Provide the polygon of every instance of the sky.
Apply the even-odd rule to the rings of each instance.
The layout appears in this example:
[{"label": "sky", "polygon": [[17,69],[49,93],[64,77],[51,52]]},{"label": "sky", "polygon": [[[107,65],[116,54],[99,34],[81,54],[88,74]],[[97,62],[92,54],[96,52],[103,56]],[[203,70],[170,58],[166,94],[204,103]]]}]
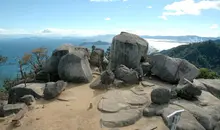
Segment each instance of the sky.
[{"label": "sky", "polygon": [[119,34],[122,30],[140,35],[167,35],[172,36],[183,35],[187,35],[210,36],[215,37],[220,36],[220,0],[0,0],[0,34],[8,35],[15,34],[51,35],[81,35],[85,36],[107,34]]}]

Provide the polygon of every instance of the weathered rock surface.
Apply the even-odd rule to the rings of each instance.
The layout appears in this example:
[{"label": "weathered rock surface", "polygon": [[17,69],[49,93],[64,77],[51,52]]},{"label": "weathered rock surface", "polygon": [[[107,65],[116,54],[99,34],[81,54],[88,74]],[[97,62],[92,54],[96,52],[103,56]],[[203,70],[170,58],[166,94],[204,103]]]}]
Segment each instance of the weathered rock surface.
[{"label": "weathered rock surface", "polygon": [[163,113],[163,109],[168,106],[166,105],[161,105],[151,104],[150,106],[146,107],[143,111],[143,115],[147,117],[158,116],[159,116]]},{"label": "weathered rock surface", "polygon": [[83,83],[81,82],[87,83],[91,81],[93,77],[92,76],[92,72],[90,68],[88,60],[84,53],[85,52],[79,51],[75,51],[68,54],[67,54],[60,59],[58,67],[58,73],[60,78],[65,81],[77,83]]},{"label": "weathered rock surface", "polygon": [[[187,111],[183,111],[181,115],[180,120],[177,124],[177,130],[206,130],[196,119],[194,116]],[[170,120],[166,117],[170,114],[177,110],[181,110],[182,108],[178,106],[174,105],[169,105],[169,106],[163,109],[163,111],[162,116],[167,126],[170,128],[171,124]]]},{"label": "weathered rock surface", "polygon": [[146,81],[142,81],[141,83],[143,87],[151,87],[155,86],[155,85]]},{"label": "weathered rock surface", "polygon": [[186,80],[187,83],[182,85],[180,84],[178,85],[176,91],[177,89],[177,96],[187,100],[194,100],[196,97],[201,95],[202,91],[197,87],[192,84],[194,83],[189,82],[191,81]]},{"label": "weathered rock surface", "polygon": [[115,77],[120,80],[124,81],[126,83],[131,84],[135,84],[139,83],[138,74],[135,70],[131,69],[130,69],[124,65],[120,65],[117,69],[116,67],[115,73]]},{"label": "weathered rock surface", "polygon": [[20,101],[24,103],[29,106],[29,105],[33,105],[31,104],[35,103],[35,98],[31,95],[26,95],[22,97],[21,97]]},{"label": "weathered rock surface", "polygon": [[104,84],[108,85],[113,84],[114,80],[115,80],[115,76],[113,72],[111,70],[108,70],[104,71],[101,75],[101,83]]},{"label": "weathered rock surface", "polygon": [[139,94],[139,90],[121,90],[115,89],[117,90],[110,90],[106,93],[103,96],[101,100],[98,105],[98,109],[102,112],[103,112],[101,116],[101,120],[104,126],[109,127],[121,127],[131,125],[141,118],[143,109],[144,109],[144,106],[149,104],[150,102],[148,96],[147,98],[147,93],[142,92],[140,93]]},{"label": "weathered rock surface", "polygon": [[118,66],[122,64],[128,67],[129,68],[135,69],[140,67],[140,64],[141,58],[146,56],[147,55],[148,47],[148,42],[142,38],[134,34],[132,34],[125,32],[121,32],[120,34],[114,37],[112,42],[111,49],[110,69],[113,70],[115,70]]},{"label": "weathered rock surface", "polygon": [[56,81],[60,80],[59,75],[56,73],[49,73],[43,70],[42,70],[38,72],[35,78],[36,78],[36,81],[38,81],[42,82],[43,80],[43,82]]},{"label": "weathered rock surface", "polygon": [[98,105],[98,109],[103,112],[114,113],[119,111],[129,106],[127,103],[118,101],[117,100],[105,99],[101,99]]},{"label": "weathered rock surface", "polygon": [[46,100],[52,99],[56,97],[65,90],[65,88],[67,85],[67,83],[63,81],[59,80],[61,81],[54,82],[50,82],[46,83],[46,85],[44,91],[44,99],[48,99]]},{"label": "weathered rock surface", "polygon": [[144,75],[149,75],[151,72],[151,65],[147,62],[143,62],[145,63],[141,63],[141,65],[143,72]]},{"label": "weathered rock surface", "polygon": [[142,114],[143,113],[139,110],[135,109],[130,109],[128,110],[122,110],[116,113],[102,113],[101,116],[101,122],[104,126],[109,127],[121,127],[131,125],[135,123],[135,122],[141,118]]},{"label": "weathered rock surface", "polygon": [[55,53],[48,59],[44,65],[43,70],[44,72],[49,73],[58,73],[58,65],[61,57],[68,53],[69,52],[63,52],[62,55],[60,51],[59,53],[61,54],[58,54],[58,52],[56,53]]},{"label": "weathered rock surface", "polygon": [[162,79],[163,80],[168,82],[173,83],[183,82],[184,78],[185,78],[191,81],[199,75],[199,71],[194,65],[183,59],[176,58],[172,58],[164,55],[159,54],[149,55],[150,61],[151,66],[152,64],[151,72]]},{"label": "weathered rock surface", "polygon": [[220,130],[220,120],[216,125],[214,129],[215,130]]},{"label": "weathered rock surface", "polygon": [[125,85],[125,83],[121,80],[115,79],[113,83],[114,86],[118,88],[124,87]]},{"label": "weathered rock surface", "polygon": [[22,109],[23,109],[28,106],[24,103],[18,103],[16,104],[7,104],[1,107],[0,110],[0,117],[3,117],[8,116],[14,113],[16,114],[17,113]]},{"label": "weathered rock surface", "polygon": [[106,89],[107,89],[111,87],[112,85],[103,84],[101,81],[101,78],[100,77],[96,79],[90,84],[90,88],[93,89],[101,89],[99,90],[103,89],[101,90]]},{"label": "weathered rock surface", "polygon": [[151,101],[156,104],[164,104],[169,103],[171,97],[171,93],[168,89],[162,88],[158,88],[154,89],[151,93]]},{"label": "weathered rock surface", "polygon": [[197,79],[194,79],[193,81],[193,85],[201,90],[207,91],[207,87],[201,82]]},{"label": "weathered rock surface", "polygon": [[90,61],[90,64],[94,66],[101,67],[102,64],[104,59],[104,50],[100,48],[95,48],[91,53],[89,63]]},{"label": "weathered rock surface", "polygon": [[205,86],[207,89],[207,91],[208,91],[214,95],[214,96],[219,97],[220,93],[220,80],[218,79],[197,79],[198,81],[204,85],[204,86],[200,86],[203,87]]},{"label": "weathered rock surface", "polygon": [[[63,79],[66,81],[72,81],[75,77],[76,79],[76,73],[81,72],[83,72],[78,74],[85,76],[85,72],[87,71],[86,76],[89,76],[89,70],[91,71],[88,66],[89,66],[88,57],[89,59],[89,50],[86,48],[74,46],[70,44],[64,44],[53,51],[52,56],[48,59],[44,65],[43,70],[45,72],[49,74],[52,76],[50,81],[55,81],[60,80],[58,79]],[[60,62],[61,60],[65,55],[72,55],[67,58],[66,56],[65,60],[62,60],[61,64]],[[69,73],[65,71],[67,70],[65,69],[70,69],[68,68],[72,68]],[[60,77],[61,78],[53,77],[58,75],[58,72]],[[77,68],[80,70],[76,71],[78,69],[74,69]],[[59,63],[60,64],[60,68],[59,65]],[[75,71],[74,74],[73,71]],[[76,67],[71,67],[74,66]],[[54,78],[54,80],[52,79]],[[79,60],[80,59],[82,60]],[[76,62],[77,61],[79,62]],[[85,70],[82,70],[83,69]]]},{"label": "weathered rock surface", "polygon": [[213,130],[216,124],[216,121],[214,119],[214,115],[210,114],[213,112],[213,108],[212,110],[208,110],[202,107],[198,106],[191,102],[182,100],[177,100],[179,101],[172,102],[176,105],[180,106],[185,109],[189,111],[197,120],[206,130]]},{"label": "weathered rock surface", "polygon": [[20,102],[20,98],[26,95],[31,95],[35,97],[36,98],[41,98],[43,97],[43,93],[45,86],[45,84],[43,83],[27,83],[27,84],[26,88],[24,84],[20,84],[16,86],[11,89],[10,88],[8,99],[8,103],[10,104],[14,104],[18,102]]}]

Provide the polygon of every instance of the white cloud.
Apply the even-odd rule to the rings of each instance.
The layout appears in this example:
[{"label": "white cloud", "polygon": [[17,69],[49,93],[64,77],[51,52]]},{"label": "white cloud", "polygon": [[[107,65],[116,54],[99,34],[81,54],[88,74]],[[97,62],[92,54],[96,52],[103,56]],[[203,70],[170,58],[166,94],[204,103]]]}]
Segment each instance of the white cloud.
[{"label": "white cloud", "polygon": [[218,24],[214,24],[210,26],[211,29],[215,29],[219,28],[219,25]]},{"label": "white cloud", "polygon": [[151,9],[153,7],[151,6],[147,6],[148,9]]},{"label": "white cloud", "polygon": [[163,15],[162,16],[158,16],[158,18],[165,20],[167,20],[167,17]]},{"label": "white cloud", "polygon": [[200,0],[199,2],[195,2],[195,0],[180,0],[182,1],[171,3],[173,4],[166,5],[164,8],[165,12],[162,13],[162,15],[164,18],[168,16],[172,16],[187,15],[200,15],[202,10],[214,9],[219,10],[220,10],[220,0],[212,0],[206,1],[208,0]]},{"label": "white cloud", "polygon": [[108,17],[104,19],[104,20],[108,21],[112,19]]}]

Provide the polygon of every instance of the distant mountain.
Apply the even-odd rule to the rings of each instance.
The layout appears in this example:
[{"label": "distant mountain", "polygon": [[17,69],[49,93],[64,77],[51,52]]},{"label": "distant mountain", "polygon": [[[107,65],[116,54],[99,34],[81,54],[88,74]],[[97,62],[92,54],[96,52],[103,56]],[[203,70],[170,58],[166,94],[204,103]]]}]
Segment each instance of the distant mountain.
[{"label": "distant mountain", "polygon": [[168,50],[161,51],[161,53],[172,57],[181,58],[188,60],[190,62],[200,68],[208,68],[220,74],[220,40],[213,40],[215,41],[210,40],[208,41],[206,41],[192,44],[184,45],[179,46]]}]

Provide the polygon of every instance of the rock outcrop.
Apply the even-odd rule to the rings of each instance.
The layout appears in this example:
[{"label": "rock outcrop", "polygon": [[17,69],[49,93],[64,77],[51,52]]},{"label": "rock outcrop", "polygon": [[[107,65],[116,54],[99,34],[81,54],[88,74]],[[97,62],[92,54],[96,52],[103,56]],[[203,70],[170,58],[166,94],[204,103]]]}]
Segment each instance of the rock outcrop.
[{"label": "rock outcrop", "polygon": [[110,68],[111,70],[115,70],[116,68],[122,64],[128,67],[129,68],[135,69],[139,69],[140,68],[140,64],[141,58],[146,56],[147,55],[148,47],[148,42],[142,38],[134,34],[126,33],[128,32],[121,32],[120,34],[114,37],[112,42],[110,55]]},{"label": "rock outcrop", "polygon": [[23,109],[28,106],[24,103],[18,103],[16,104],[7,104],[3,105],[0,109],[0,117],[5,117],[10,115],[14,113],[16,114],[17,113],[22,109]]},{"label": "rock outcrop", "polygon": [[59,47],[55,50],[53,52],[52,56],[48,59],[43,68],[43,71],[53,76],[54,75],[59,75],[59,78],[65,81],[72,82],[77,82],[75,83],[82,82],[90,82],[92,79],[92,73],[88,60],[90,54],[87,48],[79,47],[68,44],[66,44]]},{"label": "rock outcrop", "polygon": [[113,72],[111,70],[107,70],[103,72],[100,77],[101,77],[101,80],[102,84],[106,84],[107,85],[113,84],[114,80],[115,80],[115,76]]},{"label": "rock outcrop", "polygon": [[147,93],[144,91],[139,92],[139,90],[135,90],[135,88],[134,88],[130,90],[111,90],[104,94],[98,105],[98,109],[102,112],[101,115],[101,122],[104,126],[109,127],[121,127],[131,125],[133,124],[142,117],[142,111],[145,105],[148,105],[150,102],[149,98],[147,97]]},{"label": "rock outcrop", "polygon": [[14,103],[20,102],[20,98],[26,95],[31,95],[35,97],[36,98],[42,98],[43,96],[43,91],[45,87],[45,84],[43,83],[27,83],[26,88],[24,84],[20,84],[10,89],[8,99],[8,103],[11,104],[16,104]]},{"label": "rock outcrop", "polygon": [[171,94],[169,90],[164,88],[156,88],[158,89],[154,89],[151,93],[151,101],[156,104],[165,104],[169,103],[171,96]]},{"label": "rock outcrop", "polygon": [[185,79],[187,83],[183,84],[184,85],[179,84],[177,87],[176,92],[177,92],[177,96],[187,100],[195,100],[193,99],[197,98],[197,96],[200,96],[202,92],[199,88],[193,85],[193,83],[192,83],[186,79]]},{"label": "rock outcrop", "polygon": [[81,51],[74,51],[74,52],[67,54],[60,59],[58,67],[58,71],[59,77],[63,80],[68,82],[81,83],[87,83],[91,81],[93,77],[92,76],[92,72],[90,68],[88,60],[84,53]]},{"label": "rock outcrop", "polygon": [[31,104],[35,103],[35,98],[31,95],[26,95],[22,97],[21,97],[20,101],[24,103],[29,106],[29,105],[33,105]]},{"label": "rock outcrop", "polygon": [[67,83],[63,81],[59,81],[55,82],[50,82],[46,83],[44,91],[44,99],[48,99],[46,100],[52,99],[56,97],[62,93],[65,89],[67,85]]},{"label": "rock outcrop", "polygon": [[214,96],[219,97],[220,97],[220,80],[218,79],[198,79],[195,81],[197,84],[201,84],[198,86],[201,86],[201,88],[208,91],[214,95]]},{"label": "rock outcrop", "polygon": [[142,63],[141,64],[141,65],[143,72],[144,75],[150,75],[151,71],[151,66],[148,62],[144,62]]},{"label": "rock outcrop", "polygon": [[115,73],[115,77],[120,80],[124,81],[126,83],[130,84],[134,84],[139,83],[139,79],[138,74],[135,70],[131,69],[130,69],[124,65],[121,65],[117,67],[114,73]]},{"label": "rock outcrop", "polygon": [[[206,130],[196,119],[194,116],[187,111],[184,111],[181,115],[179,122],[177,124],[177,128],[175,129],[180,130]],[[183,109],[181,107],[174,105],[169,105],[169,106],[163,109],[163,112],[161,116],[162,116],[166,124],[170,129],[171,127],[171,123],[173,122],[169,122],[171,121],[167,118],[167,116],[175,111]]]},{"label": "rock outcrop", "polygon": [[199,75],[199,71],[194,65],[183,59],[175,58],[173,58],[160,54],[149,55],[150,61],[151,66],[152,64],[151,72],[163,80],[172,83],[178,83],[178,82],[182,83],[184,82],[184,78],[189,79],[187,80],[191,81]]},{"label": "rock outcrop", "polygon": [[100,48],[95,48],[91,53],[89,61],[92,66],[101,67],[102,67],[102,65],[104,58],[104,50]]}]

